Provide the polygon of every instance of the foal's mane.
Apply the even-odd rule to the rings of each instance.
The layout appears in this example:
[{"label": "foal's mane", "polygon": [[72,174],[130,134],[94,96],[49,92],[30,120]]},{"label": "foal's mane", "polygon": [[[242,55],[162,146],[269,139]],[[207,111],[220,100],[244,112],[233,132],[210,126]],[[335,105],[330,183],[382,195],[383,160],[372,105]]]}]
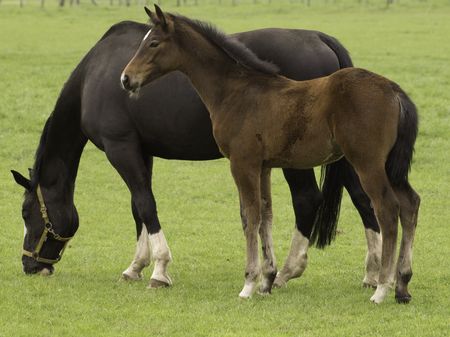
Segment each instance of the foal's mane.
[{"label": "foal's mane", "polygon": [[169,14],[174,22],[176,32],[183,33],[184,29],[179,23],[183,23],[193,29],[204,37],[213,44],[224,52],[237,63],[248,69],[250,69],[270,75],[275,75],[279,73],[279,67],[271,62],[261,60],[257,55],[246,46],[235,38],[229,37],[223,32],[219,30],[213,25],[209,23],[191,19],[180,15]]}]

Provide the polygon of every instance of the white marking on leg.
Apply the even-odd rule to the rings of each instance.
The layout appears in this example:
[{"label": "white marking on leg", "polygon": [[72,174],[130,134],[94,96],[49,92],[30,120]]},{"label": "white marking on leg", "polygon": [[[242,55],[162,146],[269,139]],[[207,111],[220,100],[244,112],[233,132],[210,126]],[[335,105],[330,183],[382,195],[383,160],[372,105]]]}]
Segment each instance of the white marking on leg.
[{"label": "white marking on leg", "polygon": [[257,283],[258,282],[252,281],[247,281],[246,279],[244,286],[242,290],[239,294],[239,297],[245,299],[251,298],[256,289]]},{"label": "white marking on leg", "polygon": [[148,232],[146,228],[145,224],[143,224],[142,230],[137,243],[136,248],[135,256],[129,267],[122,273],[123,278],[131,280],[138,280],[142,278],[142,270],[150,264],[150,252],[148,238]]},{"label": "white marking on leg", "polygon": [[368,249],[365,261],[366,273],[363,282],[363,286],[368,287],[376,287],[378,283],[378,280],[381,264],[382,239],[381,234],[376,232],[371,229],[365,229],[365,233],[367,242]]},{"label": "white marking on leg", "polygon": [[[172,281],[169,276],[167,272],[167,268],[168,264],[172,261],[172,256],[162,229],[158,233],[149,235],[151,250],[152,248],[152,258],[155,262],[155,266],[151,279],[161,282],[166,285],[172,285]],[[150,287],[153,287],[151,282]]]},{"label": "white marking on leg", "polygon": [[302,233],[296,228],[293,234],[290,251],[284,266],[280,272],[278,273],[273,286],[280,287],[285,285],[290,279],[300,277],[303,273],[307,265],[307,252],[309,245],[309,239],[302,235]]},{"label": "white marking on leg", "polygon": [[391,288],[391,284],[390,283],[388,284],[378,284],[377,288],[374,294],[370,299],[373,302],[377,304],[379,304],[384,300],[388,293]]}]

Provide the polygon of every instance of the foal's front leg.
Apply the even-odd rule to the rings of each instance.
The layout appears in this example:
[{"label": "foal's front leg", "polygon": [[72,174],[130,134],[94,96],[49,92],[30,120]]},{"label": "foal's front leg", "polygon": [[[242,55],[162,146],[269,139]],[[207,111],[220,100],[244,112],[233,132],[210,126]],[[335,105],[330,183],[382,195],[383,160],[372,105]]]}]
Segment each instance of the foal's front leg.
[{"label": "foal's front leg", "polygon": [[235,161],[231,161],[231,170],[239,192],[241,207],[241,215],[243,227],[247,245],[246,251],[247,253],[247,261],[245,271],[245,283],[243,288],[239,295],[242,298],[250,298],[255,291],[259,280],[261,270],[259,262],[258,247],[258,232],[261,220],[261,203],[260,182],[261,168],[247,163]]},{"label": "foal's front leg", "polygon": [[272,231],[272,224],[273,216],[272,211],[271,188],[270,174],[272,170],[269,168],[263,168],[261,174],[261,223],[259,231],[262,247],[263,260],[262,269],[262,281],[260,289],[260,294],[266,294],[271,292],[272,286],[276,276],[277,272],[276,260],[273,248]]}]

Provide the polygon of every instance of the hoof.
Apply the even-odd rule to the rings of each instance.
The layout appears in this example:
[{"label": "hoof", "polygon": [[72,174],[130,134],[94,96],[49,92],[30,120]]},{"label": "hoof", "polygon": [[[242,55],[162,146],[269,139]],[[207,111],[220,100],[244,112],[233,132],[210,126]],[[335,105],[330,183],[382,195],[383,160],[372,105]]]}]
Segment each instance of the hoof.
[{"label": "hoof", "polygon": [[239,297],[243,299],[250,299],[255,291],[256,286],[256,282],[250,282],[248,283],[246,282],[243,289],[242,290],[239,294]]},{"label": "hoof", "polygon": [[270,294],[277,274],[278,273],[274,272],[263,277],[261,285],[259,291],[259,293],[263,295],[266,294]]},{"label": "hoof", "polygon": [[373,303],[378,304],[380,304],[386,297],[388,293],[389,289],[389,285],[385,284],[381,285],[378,285],[376,290],[374,294],[370,299]]},{"label": "hoof", "polygon": [[369,282],[363,281],[362,286],[365,288],[371,288],[376,289],[377,287],[377,283],[375,282]]},{"label": "hoof", "polygon": [[143,276],[143,274],[142,273],[130,272],[127,271],[122,273],[122,280],[129,281],[137,281],[142,280]]},{"label": "hoof", "polygon": [[281,272],[278,272],[275,279],[272,287],[275,288],[279,288],[286,287],[287,285],[287,280],[282,276]]},{"label": "hoof", "polygon": [[407,293],[408,294],[396,294],[395,297],[397,303],[402,304],[407,304],[411,301],[412,297],[411,295]]},{"label": "hoof", "polygon": [[155,279],[152,278],[147,288],[149,289],[164,288],[172,286],[170,282],[166,282]]}]

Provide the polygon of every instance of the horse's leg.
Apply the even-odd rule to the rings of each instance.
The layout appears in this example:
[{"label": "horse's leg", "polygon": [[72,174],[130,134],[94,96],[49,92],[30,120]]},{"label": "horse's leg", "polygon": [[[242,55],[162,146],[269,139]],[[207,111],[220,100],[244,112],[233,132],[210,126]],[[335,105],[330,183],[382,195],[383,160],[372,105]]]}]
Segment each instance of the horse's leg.
[{"label": "horse's leg", "polygon": [[271,185],[270,177],[271,169],[269,168],[263,168],[261,175],[261,223],[259,233],[261,240],[263,258],[262,271],[262,283],[260,289],[260,294],[266,294],[271,292],[272,286],[277,273],[276,259],[273,248],[272,231],[272,221],[273,217],[272,212]]},{"label": "horse's leg", "polygon": [[382,302],[386,296],[394,281],[395,257],[396,245],[398,226],[399,203],[386,175],[384,165],[375,166],[376,161],[367,161],[374,166],[370,166],[367,162],[360,165],[353,165],[360,178],[361,184],[371,201],[377,219],[381,229],[382,237],[382,249],[381,266],[377,288],[370,300],[378,304]]},{"label": "horse's leg", "polygon": [[296,219],[296,226],[292,238],[290,251],[283,267],[275,279],[274,286],[279,287],[283,286],[291,279],[299,277],[302,275],[307,265],[307,252],[309,245],[309,239],[317,210],[321,203],[322,199],[321,193],[317,185],[316,179],[313,170],[305,170],[283,169],[283,173],[291,191],[292,201]]},{"label": "horse's leg", "polygon": [[411,300],[411,296],[408,291],[407,287],[412,275],[412,249],[415,232],[420,201],[420,197],[412,188],[409,184],[401,188],[395,188],[395,192],[400,203],[400,217],[402,228],[402,237],[397,267],[397,282],[395,294],[397,302],[402,303],[407,303]]},{"label": "horse's leg", "polygon": [[256,289],[261,270],[259,262],[258,249],[258,232],[261,220],[261,195],[260,188],[261,168],[256,165],[250,165],[242,161],[231,160],[231,171],[239,192],[241,207],[241,215],[243,228],[246,239],[246,243],[247,261],[245,271],[245,283],[243,288],[239,295],[242,298],[250,298]]},{"label": "horse's leg", "polygon": [[143,226],[136,207],[131,200],[132,213],[136,223],[137,242],[135,255],[133,260],[128,268],[122,273],[122,277],[126,280],[138,280],[142,279],[142,270],[150,264],[150,254],[148,238],[148,234],[146,226]]},{"label": "horse's leg", "polygon": [[363,281],[363,287],[377,287],[381,261],[381,236],[379,227],[372,208],[369,198],[362,188],[358,177],[352,166],[346,161],[341,163],[344,165],[345,174],[343,174],[343,183],[351,198],[354,205],[360,214],[365,230],[365,234],[367,242],[367,252],[365,262],[365,275]]},{"label": "horse's leg", "polygon": [[145,248],[146,240],[145,236],[148,232],[148,240],[150,243],[152,253],[152,257],[155,261],[155,265],[149,286],[154,287],[169,286],[172,282],[167,272],[167,268],[168,264],[171,260],[171,254],[159,222],[156,209],[156,204],[151,187],[151,166],[145,163],[138,141],[126,142],[117,142],[105,141],[105,152],[109,160],[122,177],[131,192],[132,202],[137,212],[135,218],[139,218],[145,228],[147,233],[143,229],[138,240],[137,251],[137,255],[141,256],[145,256],[144,260],[145,262],[147,254]]}]

